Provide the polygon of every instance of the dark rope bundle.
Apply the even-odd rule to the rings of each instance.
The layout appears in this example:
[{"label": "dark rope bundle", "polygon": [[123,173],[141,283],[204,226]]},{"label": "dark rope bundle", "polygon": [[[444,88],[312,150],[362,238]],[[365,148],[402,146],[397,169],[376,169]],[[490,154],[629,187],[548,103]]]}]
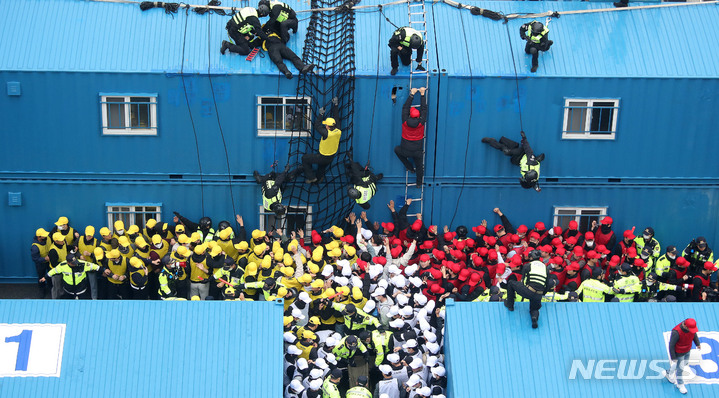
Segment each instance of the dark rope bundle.
[{"label": "dark rope bundle", "polygon": [[497,21],[505,19],[502,15],[494,11],[480,8],[474,6],[470,8],[470,11],[472,15],[480,15],[491,19]]},{"label": "dark rope bundle", "polygon": [[[200,15],[202,15],[208,12],[214,12],[219,15],[232,15],[221,9],[212,9],[208,7],[197,7],[193,9],[193,11]],[[210,6],[219,6],[221,5],[221,1],[219,0],[210,0],[207,5]]]},{"label": "dark rope bundle", "polygon": [[180,7],[180,3],[153,2],[149,1],[143,1],[140,5],[141,10],[144,11],[154,8],[163,8],[167,14],[176,13]]}]

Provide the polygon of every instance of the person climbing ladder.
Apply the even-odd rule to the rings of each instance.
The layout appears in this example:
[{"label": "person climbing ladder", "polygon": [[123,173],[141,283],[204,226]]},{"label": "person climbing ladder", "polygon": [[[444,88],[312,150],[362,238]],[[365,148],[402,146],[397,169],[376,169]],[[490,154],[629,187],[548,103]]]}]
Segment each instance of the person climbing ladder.
[{"label": "person climbing ladder", "polygon": [[[424,153],[423,142],[425,134],[425,126],[427,115],[427,103],[425,95],[426,87],[412,89],[402,109],[402,137],[401,144],[394,149],[396,155],[408,171],[416,173],[416,181],[417,187],[421,187],[423,176],[423,163]],[[412,107],[414,96],[418,91],[421,95],[419,109]],[[412,158],[414,165],[410,162],[409,158]]]}]

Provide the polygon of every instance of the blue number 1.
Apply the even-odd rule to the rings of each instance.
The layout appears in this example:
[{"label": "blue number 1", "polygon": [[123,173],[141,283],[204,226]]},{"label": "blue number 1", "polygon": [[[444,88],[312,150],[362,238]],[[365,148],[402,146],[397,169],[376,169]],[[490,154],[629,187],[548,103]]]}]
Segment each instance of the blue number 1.
[{"label": "blue number 1", "polygon": [[17,356],[16,360],[15,371],[27,371],[30,349],[31,342],[32,338],[32,330],[24,330],[18,335],[4,338],[6,343],[15,342],[19,343]]}]

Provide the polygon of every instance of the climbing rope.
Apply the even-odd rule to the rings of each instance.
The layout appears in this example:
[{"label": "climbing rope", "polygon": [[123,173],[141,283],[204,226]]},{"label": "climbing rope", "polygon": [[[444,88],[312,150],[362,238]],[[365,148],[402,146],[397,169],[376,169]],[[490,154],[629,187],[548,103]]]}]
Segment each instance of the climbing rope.
[{"label": "climbing rope", "polygon": [[512,41],[508,23],[507,25],[505,23],[507,35],[509,43],[509,46],[512,58],[512,63],[514,71],[517,98],[520,129],[520,131],[523,131],[523,127],[522,112],[520,95],[518,74],[517,69],[516,62],[513,50]]}]

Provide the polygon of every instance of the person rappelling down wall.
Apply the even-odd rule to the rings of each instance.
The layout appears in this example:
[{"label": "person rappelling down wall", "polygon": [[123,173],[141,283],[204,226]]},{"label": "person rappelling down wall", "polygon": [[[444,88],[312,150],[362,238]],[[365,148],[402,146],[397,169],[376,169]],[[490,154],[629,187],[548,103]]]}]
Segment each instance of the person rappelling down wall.
[{"label": "person rappelling down wall", "polygon": [[358,205],[364,209],[369,209],[370,207],[369,201],[373,197],[377,190],[376,183],[383,178],[383,173],[374,174],[368,166],[363,168],[359,162],[347,162],[345,164],[347,175],[349,176],[352,186],[348,188],[348,195],[351,199],[355,200]]},{"label": "person rappelling down wall", "polygon": [[267,211],[273,212],[279,217],[285,214],[286,210],[282,203],[282,190],[286,182],[291,180],[295,177],[289,173],[290,167],[288,163],[283,172],[277,173],[273,170],[269,173],[261,176],[258,171],[254,171],[253,175],[257,183],[261,186],[263,207]]},{"label": "person rappelling down wall", "polygon": [[523,24],[520,28],[520,37],[527,42],[525,46],[525,53],[532,55],[532,65],[531,72],[533,73],[537,71],[538,67],[538,55],[539,51],[548,51],[553,43],[554,42],[548,39],[549,28],[540,22],[536,21],[529,22],[531,23]]},{"label": "person rappelling down wall", "polygon": [[521,186],[526,189],[533,188],[538,192],[542,190],[539,186],[540,164],[546,156],[543,153],[535,157],[534,153],[527,140],[525,133],[521,130],[521,145],[514,141],[504,136],[500,138],[499,142],[493,138],[485,137],[481,141],[496,149],[500,150],[506,155],[511,157],[511,163],[520,166],[521,177],[519,181]]}]

